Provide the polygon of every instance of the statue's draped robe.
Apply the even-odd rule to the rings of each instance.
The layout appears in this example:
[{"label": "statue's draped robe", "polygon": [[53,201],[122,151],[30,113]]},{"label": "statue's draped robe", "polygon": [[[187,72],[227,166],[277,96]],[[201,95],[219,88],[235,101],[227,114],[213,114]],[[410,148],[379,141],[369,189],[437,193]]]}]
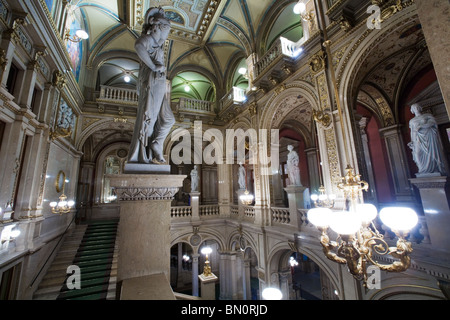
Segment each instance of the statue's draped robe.
[{"label": "statue's draped robe", "polygon": [[445,167],[443,161],[443,154],[442,156],[437,124],[432,115],[427,114],[423,114],[416,117],[411,120],[409,125],[411,129],[411,139],[413,143],[413,149],[412,151],[413,159],[419,169],[418,174],[426,173],[433,173],[440,172],[441,174],[445,174]]},{"label": "statue's draped robe", "polygon": [[[175,122],[174,116],[170,106],[170,102],[166,93],[166,80],[165,73],[155,72],[148,67],[144,62],[141,61],[137,88],[138,96],[138,106],[135,127],[131,143],[129,162],[148,163],[156,156],[155,152],[162,156],[164,141]],[[163,46],[159,46],[155,47],[151,46],[152,41],[149,40],[150,35],[142,35],[137,41],[145,45],[148,53],[154,63],[164,65],[164,53]]]}]

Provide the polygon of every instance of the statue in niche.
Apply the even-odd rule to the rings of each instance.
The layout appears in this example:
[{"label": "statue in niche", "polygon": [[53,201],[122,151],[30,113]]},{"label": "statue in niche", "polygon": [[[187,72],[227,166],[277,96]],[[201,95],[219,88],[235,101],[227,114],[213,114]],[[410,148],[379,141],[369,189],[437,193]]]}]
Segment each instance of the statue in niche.
[{"label": "statue in niche", "polygon": [[243,190],[246,189],[246,182],[245,178],[246,174],[244,166],[243,167],[242,163],[239,163],[238,175],[238,179],[239,189]]},{"label": "statue in niche", "polygon": [[136,121],[133,135],[131,143],[128,163],[149,163],[162,164],[166,162],[163,156],[163,147],[164,141],[175,122],[175,119],[170,106],[170,102],[166,94],[166,71],[164,57],[164,44],[169,34],[171,25],[169,20],[165,17],[165,11],[160,7],[151,7],[146,13],[143,28],[141,35],[135,42],[135,49],[141,61],[137,87],[138,97],[138,107]]},{"label": "statue in niche", "polygon": [[438,126],[434,116],[428,113],[422,113],[422,108],[418,103],[411,105],[411,111],[415,116],[410,120],[409,125],[411,132],[411,141],[408,145],[412,151],[413,159],[418,168],[417,176],[435,174],[446,175],[445,162],[438,130]]},{"label": "statue in niche", "polygon": [[287,158],[288,177],[290,181],[290,185],[298,186],[302,186],[300,179],[299,158],[299,157],[296,151],[294,151],[294,147],[292,145],[288,145],[287,148],[289,151]]},{"label": "statue in niche", "polygon": [[191,181],[191,192],[195,192],[198,191],[199,176],[198,173],[197,169],[197,165],[194,165],[194,169],[190,171]]}]

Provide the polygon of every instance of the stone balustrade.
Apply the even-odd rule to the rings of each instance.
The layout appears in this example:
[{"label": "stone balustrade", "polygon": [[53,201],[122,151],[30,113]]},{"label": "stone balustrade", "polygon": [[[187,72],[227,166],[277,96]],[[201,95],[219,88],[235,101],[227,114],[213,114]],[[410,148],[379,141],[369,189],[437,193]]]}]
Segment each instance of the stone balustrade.
[{"label": "stone balustrade", "polygon": [[181,97],[177,105],[177,111],[201,113],[211,114],[215,114],[213,109],[214,105],[213,102],[194,99],[192,99]]},{"label": "stone balustrade", "polygon": [[101,86],[99,98],[96,100],[99,101],[110,102],[122,104],[137,104],[138,98],[137,90],[120,88],[116,87],[106,86]]},{"label": "stone balustrade", "polygon": [[283,208],[271,207],[271,216],[272,224],[274,225],[278,224],[285,225],[290,223],[290,215],[289,208]]}]

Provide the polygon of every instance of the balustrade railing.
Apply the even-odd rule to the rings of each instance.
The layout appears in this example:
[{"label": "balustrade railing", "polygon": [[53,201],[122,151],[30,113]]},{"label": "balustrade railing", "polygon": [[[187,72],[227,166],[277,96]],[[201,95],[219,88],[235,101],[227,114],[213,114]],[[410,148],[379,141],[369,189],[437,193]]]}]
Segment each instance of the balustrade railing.
[{"label": "balustrade railing", "polygon": [[219,207],[218,205],[200,205],[199,208],[200,213],[199,211],[200,216],[217,216],[220,214]]},{"label": "balustrade railing", "polygon": [[183,97],[179,99],[178,107],[178,111],[187,111],[205,113],[214,113],[213,106],[213,102],[194,99],[191,99]]},{"label": "balustrade railing", "polygon": [[244,220],[251,221],[253,221],[255,218],[255,211],[254,207],[246,206],[244,206]]},{"label": "balustrade railing", "polygon": [[297,42],[293,42],[283,37],[279,37],[272,46],[262,57],[256,64],[255,72],[255,76],[257,79],[259,75],[263,74],[265,70],[269,68],[272,64],[283,56],[283,55],[292,58],[297,58],[302,51],[302,46],[306,39],[307,38],[302,38]]},{"label": "balustrade railing", "polygon": [[283,208],[271,207],[272,223],[275,224],[289,224],[290,222],[290,215],[289,208]]},{"label": "balustrade railing", "polygon": [[180,218],[191,217],[192,215],[192,207],[190,206],[177,206],[175,207],[171,207],[171,217],[174,218]]},{"label": "balustrade railing", "polygon": [[137,103],[138,101],[138,95],[136,90],[131,89],[127,89],[115,87],[107,86],[101,86],[100,95],[98,99],[100,100],[104,100],[119,103]]},{"label": "balustrade railing", "polygon": [[239,214],[239,206],[237,205],[231,205],[230,208],[230,214],[231,218],[238,218]]}]

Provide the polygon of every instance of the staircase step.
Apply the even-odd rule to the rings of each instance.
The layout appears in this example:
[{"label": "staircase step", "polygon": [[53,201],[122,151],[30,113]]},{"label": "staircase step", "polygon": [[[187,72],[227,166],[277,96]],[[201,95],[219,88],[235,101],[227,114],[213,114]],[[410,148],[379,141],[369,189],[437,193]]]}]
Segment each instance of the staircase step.
[{"label": "staircase step", "polygon": [[[116,239],[118,235],[118,220],[110,221],[93,221],[86,224],[77,225],[71,233],[67,235],[56,256],[39,286],[34,294],[33,298],[37,300],[84,300],[115,299],[115,292],[117,276],[117,268],[118,246]],[[77,265],[80,269],[81,289],[68,290],[66,283],[69,276],[66,269],[70,265]]]},{"label": "staircase step", "polygon": [[[87,294],[92,296],[89,299],[93,299],[92,295],[98,296],[100,296],[103,294],[106,298],[106,293],[108,289],[108,285],[96,285],[98,286],[87,287],[89,288],[84,288],[62,292],[60,294],[57,299],[57,300],[66,299],[80,299],[84,297],[84,299],[88,299]],[[98,300],[102,298],[98,297]]]}]

